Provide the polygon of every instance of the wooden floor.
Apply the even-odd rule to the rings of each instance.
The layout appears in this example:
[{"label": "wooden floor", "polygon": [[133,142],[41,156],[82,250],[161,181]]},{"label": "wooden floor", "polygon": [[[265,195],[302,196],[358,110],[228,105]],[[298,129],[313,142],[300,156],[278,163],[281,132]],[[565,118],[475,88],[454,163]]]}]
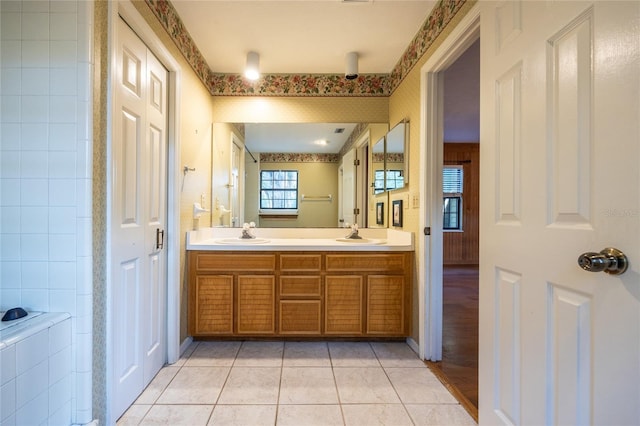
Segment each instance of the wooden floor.
[{"label": "wooden floor", "polygon": [[461,400],[468,410],[477,420],[478,392],[478,286],[478,265],[457,265],[443,267],[443,358],[441,362],[429,363],[441,373],[441,378]]}]

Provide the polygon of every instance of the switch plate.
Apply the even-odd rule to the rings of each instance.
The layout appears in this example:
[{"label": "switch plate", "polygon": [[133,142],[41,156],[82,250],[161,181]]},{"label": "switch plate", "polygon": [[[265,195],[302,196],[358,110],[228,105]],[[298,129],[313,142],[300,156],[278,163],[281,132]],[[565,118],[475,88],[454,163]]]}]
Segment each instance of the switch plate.
[{"label": "switch plate", "polygon": [[419,193],[415,192],[411,194],[411,205],[413,209],[419,208]]}]

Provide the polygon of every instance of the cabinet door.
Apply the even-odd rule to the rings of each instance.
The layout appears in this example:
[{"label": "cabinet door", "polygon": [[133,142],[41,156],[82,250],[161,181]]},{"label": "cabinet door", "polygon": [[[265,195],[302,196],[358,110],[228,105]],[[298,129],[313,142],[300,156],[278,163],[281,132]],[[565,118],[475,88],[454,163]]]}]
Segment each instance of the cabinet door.
[{"label": "cabinet door", "polygon": [[191,296],[193,315],[191,319],[190,333],[195,336],[226,334],[233,334],[233,275],[197,275],[195,281],[195,286],[193,295]]},{"label": "cabinet door", "polygon": [[404,276],[370,275],[367,281],[367,334],[398,335],[404,334],[405,330],[404,287]]},{"label": "cabinet door", "polygon": [[325,276],[325,334],[347,334],[351,335],[362,334],[362,322],[363,280],[362,276],[349,275],[351,276]]},{"label": "cabinet door", "polygon": [[273,334],[275,331],[275,277],[272,275],[238,275],[238,311],[237,334]]},{"label": "cabinet door", "polygon": [[279,334],[298,335],[321,335],[321,300],[281,300],[279,312]]}]

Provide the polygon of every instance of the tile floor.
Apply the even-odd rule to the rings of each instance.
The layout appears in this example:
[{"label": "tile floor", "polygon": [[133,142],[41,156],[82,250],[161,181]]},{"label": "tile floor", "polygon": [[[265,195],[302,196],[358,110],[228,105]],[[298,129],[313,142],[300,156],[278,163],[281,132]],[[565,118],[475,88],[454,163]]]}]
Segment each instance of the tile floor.
[{"label": "tile floor", "polygon": [[408,346],[401,342],[306,342],[220,341],[216,342],[194,342],[176,364],[165,366],[142,394],[119,420],[118,425],[261,425],[476,425],[474,421]]}]

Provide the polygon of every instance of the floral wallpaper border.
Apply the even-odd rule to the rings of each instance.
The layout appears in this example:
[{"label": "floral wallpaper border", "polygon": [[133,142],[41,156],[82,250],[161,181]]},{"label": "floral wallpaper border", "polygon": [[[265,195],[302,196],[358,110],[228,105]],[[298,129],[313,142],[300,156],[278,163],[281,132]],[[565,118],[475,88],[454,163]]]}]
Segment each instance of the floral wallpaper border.
[{"label": "floral wallpaper border", "polygon": [[260,153],[260,163],[275,163],[294,162],[319,163],[317,162],[326,163],[337,163],[341,160],[339,154],[306,153]]},{"label": "floral wallpaper border", "polygon": [[390,95],[400,84],[467,0],[441,0],[434,8],[390,74],[364,74],[353,80],[347,80],[343,75],[333,74],[265,74],[256,82],[250,82],[238,74],[221,74],[212,71],[181,20],[177,12],[169,0],[145,0],[147,5],[165,29],[194,71],[213,96],[292,96],[303,97],[324,96],[385,97]]}]

